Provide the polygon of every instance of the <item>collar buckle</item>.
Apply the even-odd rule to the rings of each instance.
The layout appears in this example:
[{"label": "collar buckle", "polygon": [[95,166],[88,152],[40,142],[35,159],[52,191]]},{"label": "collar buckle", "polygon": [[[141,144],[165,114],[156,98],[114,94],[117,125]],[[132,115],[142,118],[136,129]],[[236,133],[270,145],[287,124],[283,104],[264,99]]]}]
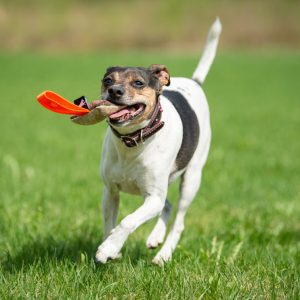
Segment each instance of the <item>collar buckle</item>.
[{"label": "collar buckle", "polygon": [[121,135],[120,138],[123,143],[127,146],[129,147],[138,146],[138,143],[136,139],[134,138],[136,137],[124,136]]}]

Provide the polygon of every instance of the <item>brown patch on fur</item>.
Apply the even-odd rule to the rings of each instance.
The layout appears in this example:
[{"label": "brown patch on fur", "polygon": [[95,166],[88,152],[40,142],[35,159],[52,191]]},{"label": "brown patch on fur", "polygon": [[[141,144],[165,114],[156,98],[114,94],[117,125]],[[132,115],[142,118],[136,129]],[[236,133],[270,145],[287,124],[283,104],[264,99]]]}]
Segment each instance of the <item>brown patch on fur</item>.
[{"label": "brown patch on fur", "polygon": [[146,107],[143,113],[138,117],[131,121],[132,126],[133,125],[138,124],[150,118],[156,103],[156,94],[155,90],[147,86],[145,86],[141,88],[136,88],[131,84],[135,81],[138,80],[145,81],[138,75],[134,73],[136,72],[130,72],[128,75],[122,74],[125,78],[123,80],[123,87],[125,88],[127,97],[131,98],[130,99],[131,104],[140,103],[142,103],[146,105]]},{"label": "brown patch on fur", "polygon": [[156,103],[156,95],[155,91],[152,88],[146,87],[141,91],[137,91],[137,89],[134,93],[133,99],[135,103],[140,102],[138,103],[143,103],[147,106],[146,107],[142,115],[138,117],[131,122],[131,124],[138,124],[148,119],[150,119]]}]

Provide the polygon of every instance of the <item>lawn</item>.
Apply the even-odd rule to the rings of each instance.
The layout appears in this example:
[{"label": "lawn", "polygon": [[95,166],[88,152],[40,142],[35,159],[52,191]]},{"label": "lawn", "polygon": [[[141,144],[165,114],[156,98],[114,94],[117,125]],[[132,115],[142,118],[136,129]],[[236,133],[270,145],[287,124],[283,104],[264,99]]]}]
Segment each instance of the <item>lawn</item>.
[{"label": "lawn", "polygon": [[[125,54],[102,53],[90,55],[66,55],[54,56],[27,54],[0,54],[1,75],[0,88],[2,99],[1,109],[0,180],[0,299],[34,298],[41,299],[113,299],[300,299],[300,107],[300,54],[284,52],[258,53],[227,52],[219,54],[204,86],[210,104],[213,133],[212,147],[204,173],[201,189],[187,214],[185,231],[171,262],[162,268],[152,265],[151,260],[157,250],[148,250],[145,245],[146,238],[154,225],[154,220],[141,227],[126,241],[122,259],[105,265],[95,265],[93,258],[102,236],[102,222],[100,202],[103,185],[98,176],[100,150],[106,126],[105,122],[89,127],[74,125],[65,117],[47,111],[37,104],[35,96],[45,89],[51,89],[70,99],[85,95],[91,100],[99,96],[99,81],[106,67],[112,65],[149,65],[153,63],[165,63],[174,76],[190,76],[199,58],[194,55],[141,54],[137,52]],[[140,198],[124,194],[121,203],[119,220],[142,203]],[[176,204],[178,183],[169,189],[170,201]]]}]

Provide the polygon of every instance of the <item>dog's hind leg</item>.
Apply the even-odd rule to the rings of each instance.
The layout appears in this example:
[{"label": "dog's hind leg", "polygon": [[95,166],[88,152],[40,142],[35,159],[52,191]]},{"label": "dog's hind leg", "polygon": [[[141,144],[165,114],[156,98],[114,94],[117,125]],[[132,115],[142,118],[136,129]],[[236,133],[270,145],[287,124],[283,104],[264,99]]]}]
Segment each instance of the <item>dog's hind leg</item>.
[{"label": "dog's hind leg", "polygon": [[168,220],[171,213],[172,207],[171,203],[170,203],[167,198],[162,212],[158,219],[158,220],[155,226],[149,236],[146,243],[147,247],[151,249],[158,247],[158,245],[162,243],[164,239],[166,232]]},{"label": "dog's hind leg", "polygon": [[159,265],[163,265],[167,261],[171,260],[173,250],[174,250],[180,238],[181,234],[184,229],[184,218],[188,208],[195,196],[200,186],[202,172],[200,167],[197,168],[190,166],[183,175],[180,190],[180,198],[178,207],[178,211],[176,215],[174,223],[171,229],[161,250],[157,254],[153,260],[153,262]]}]

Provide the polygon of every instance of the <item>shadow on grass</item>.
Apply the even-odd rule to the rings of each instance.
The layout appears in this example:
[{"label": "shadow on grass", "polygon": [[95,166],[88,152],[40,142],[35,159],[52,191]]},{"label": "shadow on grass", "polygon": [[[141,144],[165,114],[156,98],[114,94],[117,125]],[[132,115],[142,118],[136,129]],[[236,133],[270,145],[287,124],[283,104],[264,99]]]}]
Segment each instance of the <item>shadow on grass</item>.
[{"label": "shadow on grass", "polygon": [[[74,236],[63,240],[58,240],[50,236],[42,237],[25,244],[13,255],[7,254],[1,263],[3,271],[10,273],[15,273],[21,270],[25,271],[32,266],[41,265],[51,265],[64,262],[73,264],[74,265],[85,263],[86,264],[93,261],[97,247],[101,238],[96,240],[97,234],[93,234],[93,238],[81,235]],[[107,264],[116,263],[127,262],[134,266],[138,264],[141,261],[149,262],[154,252],[147,250],[144,240],[138,240],[124,245],[122,250],[123,258]],[[101,269],[104,271],[107,269],[105,265],[97,264],[96,265],[96,269]],[[90,263],[91,269],[95,264]]]}]

